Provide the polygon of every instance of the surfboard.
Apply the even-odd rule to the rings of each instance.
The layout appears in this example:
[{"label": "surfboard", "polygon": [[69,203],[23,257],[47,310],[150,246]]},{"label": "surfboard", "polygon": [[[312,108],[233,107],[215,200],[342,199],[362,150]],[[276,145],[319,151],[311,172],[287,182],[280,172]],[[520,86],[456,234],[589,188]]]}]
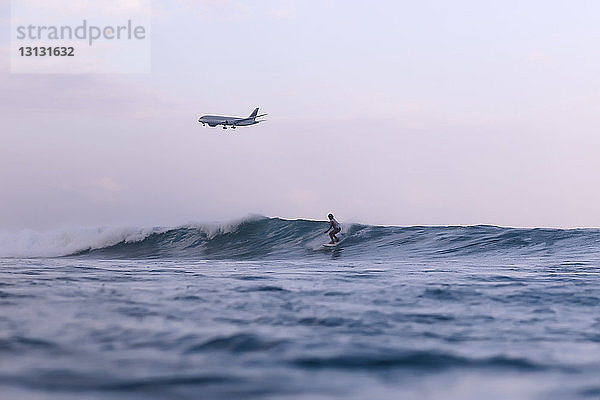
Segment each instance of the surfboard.
[{"label": "surfboard", "polygon": [[335,247],[340,244],[338,243],[340,242],[335,242],[337,243],[328,243],[321,245],[324,247]]}]

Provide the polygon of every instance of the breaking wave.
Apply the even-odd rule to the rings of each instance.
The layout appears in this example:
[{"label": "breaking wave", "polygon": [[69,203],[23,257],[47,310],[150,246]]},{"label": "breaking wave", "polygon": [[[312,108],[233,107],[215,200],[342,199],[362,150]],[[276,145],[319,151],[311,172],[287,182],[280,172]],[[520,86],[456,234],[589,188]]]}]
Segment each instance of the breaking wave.
[{"label": "breaking wave", "polygon": [[[278,218],[254,217],[235,223],[220,225],[189,225],[171,228],[99,228],[50,233],[23,232],[17,235],[3,237],[0,243],[0,257],[39,257],[82,256],[108,258],[171,258],[226,259],[299,258],[332,252],[320,246],[329,239],[323,232],[327,227],[327,222],[307,220],[287,220]],[[358,259],[401,258],[416,256],[453,257],[486,254],[552,255],[561,253],[596,254],[600,246],[600,229],[589,229],[507,228],[487,225],[469,226],[424,226],[404,227],[349,224],[343,226],[341,234],[342,242],[332,251]]]}]

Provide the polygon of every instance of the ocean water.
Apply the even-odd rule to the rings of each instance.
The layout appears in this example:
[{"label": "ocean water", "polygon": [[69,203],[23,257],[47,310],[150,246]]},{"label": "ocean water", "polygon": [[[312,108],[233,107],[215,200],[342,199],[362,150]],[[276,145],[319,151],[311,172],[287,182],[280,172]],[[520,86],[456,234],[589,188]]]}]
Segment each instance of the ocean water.
[{"label": "ocean water", "polygon": [[6,399],[488,399],[600,399],[600,230],[514,229],[489,226],[457,227],[380,227],[361,225],[344,225],[338,249],[324,249],[326,222],[254,218],[225,226],[189,226],[174,228],[84,230],[43,235],[31,233],[1,238],[0,257],[0,398]]}]

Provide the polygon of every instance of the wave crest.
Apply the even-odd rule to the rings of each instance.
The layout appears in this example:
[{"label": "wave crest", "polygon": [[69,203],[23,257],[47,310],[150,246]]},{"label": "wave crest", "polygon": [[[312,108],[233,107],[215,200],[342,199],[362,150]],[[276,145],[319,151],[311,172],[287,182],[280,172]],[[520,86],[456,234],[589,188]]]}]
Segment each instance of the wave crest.
[{"label": "wave crest", "polygon": [[[331,252],[320,247],[329,239],[323,232],[328,222],[304,220],[286,220],[278,218],[253,217],[236,222],[219,225],[189,225],[171,228],[160,227],[150,228],[105,228],[83,229],[45,234],[29,231],[15,235],[3,237],[0,243],[0,257],[36,257],[85,256],[115,258],[170,258],[225,259],[295,258]],[[507,253],[525,255],[548,255],[566,251],[582,254],[595,254],[600,244],[600,231],[596,229],[522,229],[491,226],[403,227],[390,227],[355,224],[342,225],[342,243],[335,251],[343,251],[345,255],[361,258],[404,258],[413,256],[453,257],[475,255],[483,253]]]}]

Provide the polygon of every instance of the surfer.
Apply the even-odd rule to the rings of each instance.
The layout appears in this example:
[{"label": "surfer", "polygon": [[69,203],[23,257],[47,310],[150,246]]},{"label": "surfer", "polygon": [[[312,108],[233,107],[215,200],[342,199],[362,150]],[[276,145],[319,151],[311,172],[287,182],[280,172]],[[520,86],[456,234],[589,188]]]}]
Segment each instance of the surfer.
[{"label": "surfer", "polygon": [[[334,244],[337,242],[339,242],[339,238],[337,238],[336,234],[340,232],[341,230],[340,224],[335,220],[334,216],[331,213],[327,215],[330,221],[330,225],[329,227],[325,232],[325,233],[329,233],[330,239],[331,237],[331,242],[328,244]],[[329,231],[332,229],[334,229],[330,232]]]}]

